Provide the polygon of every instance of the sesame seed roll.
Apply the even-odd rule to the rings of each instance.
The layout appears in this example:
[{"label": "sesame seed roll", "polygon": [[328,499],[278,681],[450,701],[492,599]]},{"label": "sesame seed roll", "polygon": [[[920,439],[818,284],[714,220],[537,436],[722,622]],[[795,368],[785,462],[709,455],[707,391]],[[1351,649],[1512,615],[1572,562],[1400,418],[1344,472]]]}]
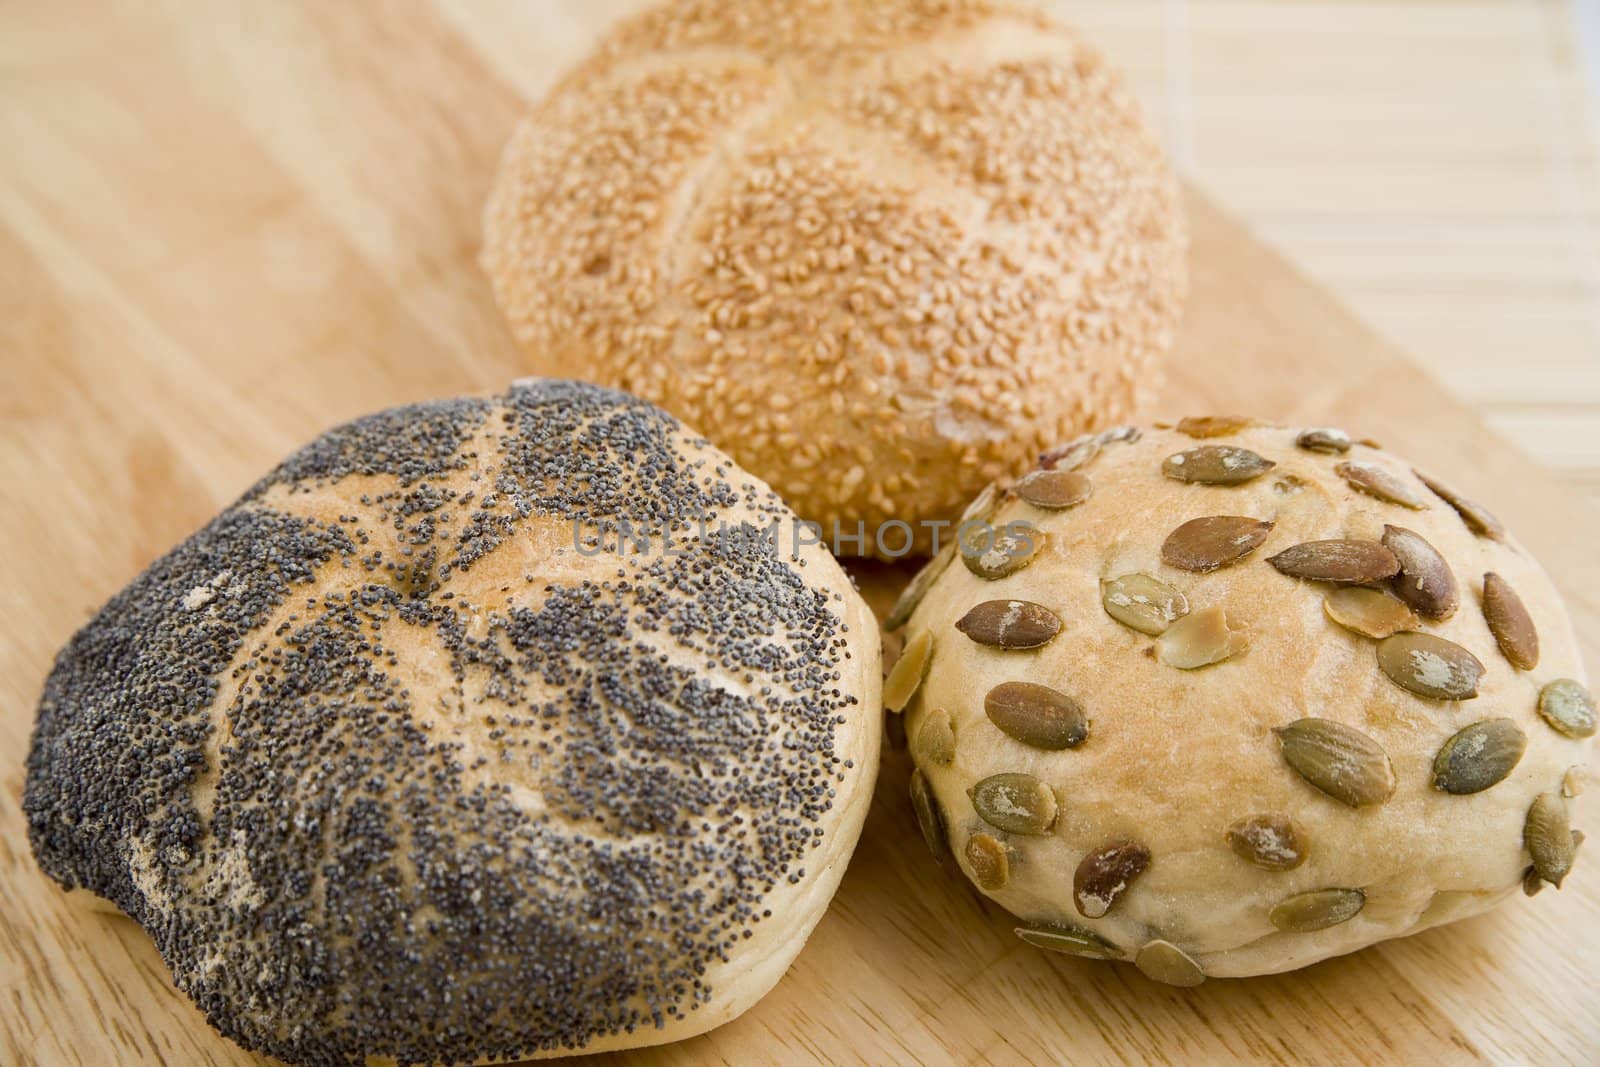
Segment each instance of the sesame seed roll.
[{"label": "sesame seed roll", "polygon": [[486,213],[483,264],[532,370],[623,387],[679,415],[768,482],[806,519],[872,531],[889,519],[912,524],[920,551],[932,541],[923,521],[949,519],[988,481],[1020,470],[1048,444],[1123,418],[1158,380],[1157,358],[1170,344],[1185,287],[1185,240],[1173,175],[1121,79],[1084,40],[1024,6],[975,0],[700,0],[665,4],[622,23],[537,105],[510,140]]}]

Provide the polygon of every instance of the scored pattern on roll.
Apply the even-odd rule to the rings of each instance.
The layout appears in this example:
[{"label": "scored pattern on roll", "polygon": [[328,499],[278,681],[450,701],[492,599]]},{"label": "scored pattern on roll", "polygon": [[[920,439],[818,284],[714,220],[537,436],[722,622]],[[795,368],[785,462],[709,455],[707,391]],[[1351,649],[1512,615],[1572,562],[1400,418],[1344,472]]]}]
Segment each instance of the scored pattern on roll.
[{"label": "scored pattern on roll", "polygon": [[[793,521],[780,500],[666,413],[628,395],[576,383],[530,380],[497,397],[421,404],[360,419],[314,440],[110,601],[59,656],[41,702],[23,802],[37,859],[57,881],[105,896],[147,929],[180,986],[228,1036],[292,1063],[355,1063],[370,1055],[417,1062],[511,1059],[598,1044],[640,1044],[697,1031],[743,1009],[776,980],[831,896],[865,814],[877,757],[878,658],[870,615],[832,559],[814,547],[797,560],[760,534],[767,520]],[[628,525],[673,537],[672,549],[631,554],[614,547]]]},{"label": "scored pattern on roll", "polygon": [[775,487],[801,516],[821,522],[910,522],[922,549],[932,536],[921,520],[948,520],[988,481],[1012,474],[1053,442],[1125,416],[1160,379],[1155,358],[1169,347],[1186,285],[1184,232],[1176,180],[1121,79],[1087,43],[1023,3],[995,0],[932,4],[903,0],[714,0],[666,4],[624,24],[529,114],[508,145],[485,215],[483,264],[515,335],[540,373],[581,375],[632,391],[678,414]]}]

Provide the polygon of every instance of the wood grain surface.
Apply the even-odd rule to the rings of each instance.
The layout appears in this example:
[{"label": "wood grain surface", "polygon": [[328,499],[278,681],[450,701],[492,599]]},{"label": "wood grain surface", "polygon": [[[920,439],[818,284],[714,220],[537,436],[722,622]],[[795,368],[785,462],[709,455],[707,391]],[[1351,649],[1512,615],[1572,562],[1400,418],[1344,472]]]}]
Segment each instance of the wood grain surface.
[{"label": "wood grain surface", "polygon": [[1562,483],[1600,503],[1600,5],[1590,0],[1055,0],[1049,5],[1083,27],[1123,66],[1185,173],[1387,336],[1399,342],[1489,423],[1551,468]]},{"label": "wood grain surface", "polygon": [[[405,400],[497,388],[519,373],[514,350],[475,267],[478,213],[498,150],[522,106],[623,2],[488,5],[142,2],[79,10],[71,3],[6,7],[0,61],[0,345],[6,382],[0,438],[0,562],[0,1064],[261,1063],[216,1035],[178,992],[143,932],[128,920],[75,908],[31,863],[20,812],[22,764],[38,690],[55,650],[110,595],[293,448],[335,421]],[[1600,874],[1582,864],[1566,890],[1511,902],[1495,913],[1278,977],[1210,982],[1191,992],[1152,985],[1131,968],[1044,955],[1015,941],[1007,917],[926,855],[905,799],[906,757],[890,753],[868,827],[835,903],[778,989],[740,1020],[688,1043],[609,1058],[630,1064],[767,1063],[1594,1063],[1599,1047]],[[1474,413],[1200,195],[1191,196],[1194,291],[1161,412],[1249,411],[1286,420],[1336,421],[1417,458],[1499,512],[1554,574],[1576,616],[1592,676],[1600,665],[1600,513],[1491,432]],[[881,604],[904,573],[861,567],[864,586]]]}]

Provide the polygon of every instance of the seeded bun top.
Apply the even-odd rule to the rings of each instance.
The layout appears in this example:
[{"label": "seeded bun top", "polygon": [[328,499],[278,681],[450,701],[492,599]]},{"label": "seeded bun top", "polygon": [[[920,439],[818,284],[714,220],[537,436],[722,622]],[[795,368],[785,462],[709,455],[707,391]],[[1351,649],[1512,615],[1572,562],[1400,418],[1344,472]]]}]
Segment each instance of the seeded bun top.
[{"label": "seeded bun top", "polygon": [[931,842],[1019,920],[1025,940],[1067,952],[1134,961],[1151,976],[1175,982],[1282,971],[1484,910],[1526,882],[1530,891],[1562,880],[1575,852],[1565,807],[1589,757],[1594,714],[1570,622],[1550,579],[1493,517],[1391,454],[1328,429],[1299,432],[1229,418],[1082,442],[1047,454],[1040,470],[979,502],[967,548],[935,561],[901,606],[907,649],[884,687],[887,705],[908,707],[906,732],[917,767],[912,793]]},{"label": "seeded bun top", "polygon": [[803,517],[825,523],[948,520],[987,481],[1022,468],[1047,444],[1129,413],[1172,335],[1184,285],[1184,243],[1173,175],[1116,73],[1081,39],[1021,5],[960,0],[701,0],[666,4],[622,24],[534,110],[509,143],[485,218],[484,265],[515,333],[539,372],[579,375],[634,391],[677,413],[770,483]]},{"label": "seeded bun top", "polygon": [[[793,559],[750,531],[793,516],[770,491],[656,407],[595,386],[533,380],[499,397],[460,399],[383,411],[322,435],[112,599],[61,653],[42,697],[24,799],[37,860],[59,882],[104,896],[147,928],[180,985],[227,1036],[292,1063],[469,1062],[655,1043],[695,1034],[739,1014],[777,981],[827,904],[860,831],[874,776],[879,733],[877,627],[838,565],[814,546]],[[622,523],[675,534],[670,553],[619,554],[614,536]]]}]

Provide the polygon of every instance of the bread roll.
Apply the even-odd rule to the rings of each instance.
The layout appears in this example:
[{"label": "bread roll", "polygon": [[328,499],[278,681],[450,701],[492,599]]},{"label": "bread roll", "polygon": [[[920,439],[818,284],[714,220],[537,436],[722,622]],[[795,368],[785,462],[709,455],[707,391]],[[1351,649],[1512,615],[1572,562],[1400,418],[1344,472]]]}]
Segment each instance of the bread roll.
[{"label": "bread roll", "polygon": [[860,832],[874,780],[879,732],[877,627],[841,569],[815,545],[791,552],[752,532],[793,517],[769,489],[659,409],[617,392],[563,381],[528,381],[495,398],[467,398],[387,410],[330,431],[296,454],[110,601],[61,653],[41,699],[24,801],[36,858],[55,880],[105,897],[147,929],[179,985],[226,1036],[293,1064],[479,1062],[653,1044],[696,1034],[737,1016],[777,982],[827,905]]},{"label": "bread roll", "polygon": [[532,369],[626,388],[678,414],[771,484],[804,517],[854,535],[865,524],[867,553],[894,556],[904,545],[903,533],[873,534],[888,519],[911,524],[918,550],[931,543],[924,521],[949,520],[986,481],[1024,469],[1047,444],[1126,416],[1157,376],[1156,357],[1169,346],[1185,285],[1184,240],[1174,178],[1121,79],[1085,41],[1023,5],[972,0],[684,0],[624,21],[533,110],[508,145],[485,217],[484,266]]},{"label": "bread roll", "polygon": [[1176,428],[1083,441],[1046,454],[1039,470],[978,504],[966,546],[936,560],[900,606],[908,648],[885,687],[889,706],[906,706],[915,802],[930,841],[1019,921],[1018,935],[1042,947],[1135,963],[1150,976],[1176,983],[1283,971],[1483,911],[1513,892],[1562,882],[1577,846],[1565,810],[1589,759],[1595,717],[1570,621],[1548,576],[1491,515],[1392,455],[1333,430],[1299,431],[1222,418],[1186,420]]}]

